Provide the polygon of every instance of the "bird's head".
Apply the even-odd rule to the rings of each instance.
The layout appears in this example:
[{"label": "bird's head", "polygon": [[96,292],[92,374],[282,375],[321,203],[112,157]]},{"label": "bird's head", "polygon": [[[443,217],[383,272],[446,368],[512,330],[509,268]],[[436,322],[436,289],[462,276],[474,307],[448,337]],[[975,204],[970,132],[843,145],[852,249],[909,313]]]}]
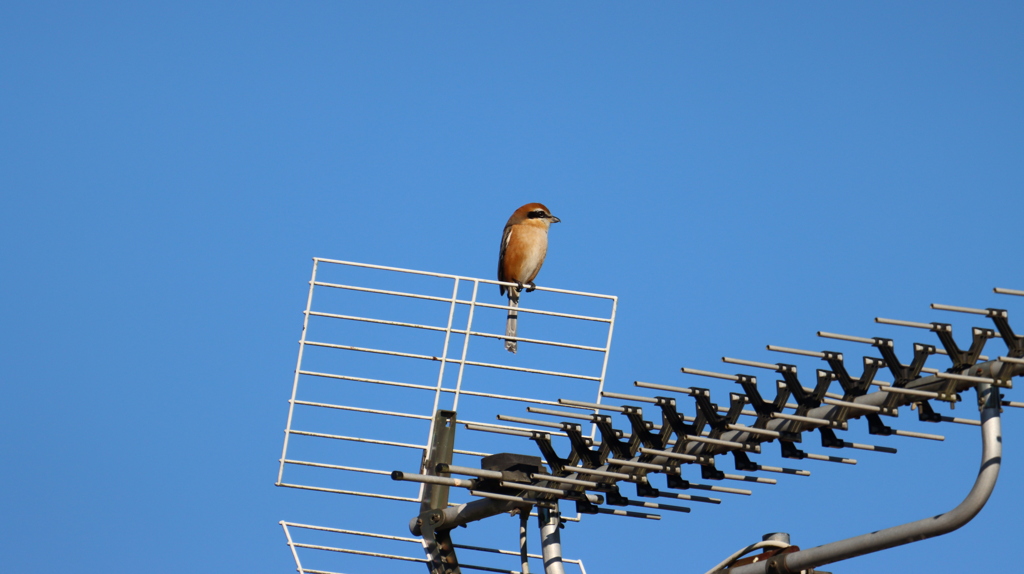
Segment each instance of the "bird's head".
[{"label": "bird's head", "polygon": [[549,209],[541,203],[530,203],[518,208],[511,218],[517,222],[525,222],[534,225],[539,225],[548,228],[550,224],[560,222],[559,218],[552,215]]}]

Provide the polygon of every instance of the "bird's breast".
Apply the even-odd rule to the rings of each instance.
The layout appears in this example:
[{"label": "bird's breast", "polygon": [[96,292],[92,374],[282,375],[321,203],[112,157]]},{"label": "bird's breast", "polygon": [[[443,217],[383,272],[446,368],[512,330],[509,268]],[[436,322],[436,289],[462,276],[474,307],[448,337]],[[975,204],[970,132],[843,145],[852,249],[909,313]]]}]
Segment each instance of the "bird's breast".
[{"label": "bird's breast", "polygon": [[545,259],[547,247],[547,230],[529,226],[517,226],[512,230],[505,256],[506,271],[510,280],[526,283],[535,279]]}]

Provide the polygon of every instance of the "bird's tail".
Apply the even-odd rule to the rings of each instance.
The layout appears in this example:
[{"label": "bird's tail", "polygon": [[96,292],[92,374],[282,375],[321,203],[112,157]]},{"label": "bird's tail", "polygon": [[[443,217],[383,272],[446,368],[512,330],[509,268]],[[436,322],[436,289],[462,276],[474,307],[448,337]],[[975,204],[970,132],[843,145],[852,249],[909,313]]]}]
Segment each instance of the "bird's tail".
[{"label": "bird's tail", "polygon": [[[517,318],[518,314],[516,310],[510,309],[508,313],[506,327],[506,337],[516,337],[517,327]],[[509,288],[509,306],[514,308],[518,306],[519,292],[514,288]],[[513,340],[505,340],[505,349],[512,353],[517,353],[517,341]]]}]

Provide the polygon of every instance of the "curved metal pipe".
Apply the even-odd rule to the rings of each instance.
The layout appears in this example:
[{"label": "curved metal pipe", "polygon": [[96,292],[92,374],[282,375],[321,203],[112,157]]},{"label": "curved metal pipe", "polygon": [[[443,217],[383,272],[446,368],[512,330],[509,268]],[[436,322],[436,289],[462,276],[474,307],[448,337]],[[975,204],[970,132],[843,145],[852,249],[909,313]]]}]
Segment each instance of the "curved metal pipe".
[{"label": "curved metal pipe", "polygon": [[1000,406],[998,389],[988,384],[979,384],[976,388],[981,409],[982,457],[980,469],[974,485],[967,497],[956,507],[947,513],[789,554],[785,554],[763,561],[727,570],[731,574],[756,574],[767,573],[792,574],[850,558],[948,533],[968,523],[983,507],[994,489],[1001,463],[1001,424],[999,414]]}]

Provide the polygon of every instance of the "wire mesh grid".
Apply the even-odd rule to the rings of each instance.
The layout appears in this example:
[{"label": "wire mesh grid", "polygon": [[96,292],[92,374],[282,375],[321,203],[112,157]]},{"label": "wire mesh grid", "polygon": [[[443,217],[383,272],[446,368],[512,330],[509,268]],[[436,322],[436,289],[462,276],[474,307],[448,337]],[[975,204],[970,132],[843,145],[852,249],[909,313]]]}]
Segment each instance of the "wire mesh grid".
[{"label": "wire mesh grid", "polygon": [[[332,554],[345,557],[346,567],[362,568],[366,571],[380,571],[381,561],[388,561],[388,572],[401,573],[421,573],[427,561],[421,556],[413,556],[421,545],[422,539],[406,536],[389,535],[281,521],[281,525],[293,554],[299,572],[311,574],[342,574],[336,571],[310,567],[299,557],[299,550],[316,550],[323,554]],[[505,574],[522,574],[521,570],[505,567],[518,565],[521,559],[520,552],[465,544],[454,544],[460,555],[460,568],[471,571],[495,572]],[[581,574],[587,574],[582,560],[563,558],[563,564],[571,565],[566,572],[577,571]],[[543,559],[541,555],[530,553],[531,571],[544,571],[540,564]],[[333,545],[360,546],[360,550]],[[314,556],[315,561],[324,562],[323,556]]]},{"label": "wire mesh grid", "polygon": [[[496,420],[513,403],[537,407],[558,406],[559,397],[601,403],[617,304],[615,296],[539,287],[521,297],[519,311],[519,352],[511,355],[503,347],[507,303],[498,293],[498,281],[343,261],[314,258],[277,480],[277,486],[379,499],[380,511],[394,517],[395,532],[400,532],[414,514],[423,491],[420,484],[391,481],[390,471],[420,469],[426,454],[434,412],[441,408],[458,412],[454,464],[478,467],[480,457],[499,452],[523,452],[524,444],[513,436],[474,431],[521,428]],[[386,535],[356,535],[346,530],[312,527],[302,532],[344,534],[362,542]],[[299,565],[297,547],[346,551],[330,544],[296,545],[288,538]],[[469,501],[456,496],[452,504]],[[407,555],[409,563],[421,560]]]}]

